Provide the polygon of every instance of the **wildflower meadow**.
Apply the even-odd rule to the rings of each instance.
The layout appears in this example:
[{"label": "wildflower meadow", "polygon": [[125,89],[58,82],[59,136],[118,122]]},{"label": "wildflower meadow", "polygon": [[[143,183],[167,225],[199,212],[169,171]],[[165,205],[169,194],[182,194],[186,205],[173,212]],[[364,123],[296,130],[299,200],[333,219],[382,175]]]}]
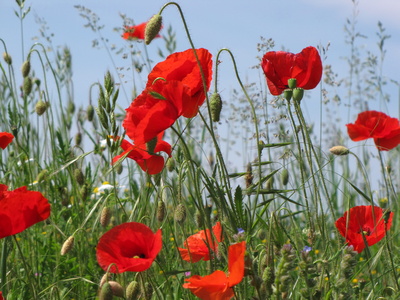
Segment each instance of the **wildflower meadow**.
[{"label": "wildflower meadow", "polygon": [[[399,100],[398,91],[387,94],[386,85],[390,80],[378,71],[385,57],[384,41],[390,38],[381,22],[378,26],[376,55],[371,51],[366,62],[360,63],[359,50],[354,43],[357,33],[346,30],[352,55],[348,58],[349,76],[341,79],[324,60],[329,48],[318,45],[301,44],[293,51],[279,50],[270,39],[260,38],[258,64],[254,68],[260,73],[261,86],[245,81],[237,71],[241,56],[232,49],[223,48],[215,53],[195,43],[181,7],[189,4],[165,3],[151,18],[132,21],[127,14],[121,24],[114,24],[121,43],[128,45],[126,65],[135,81],[130,104],[121,102],[121,83],[114,70],[105,69],[102,81],[87,82],[89,99],[74,99],[73,58],[67,46],[57,49],[53,58],[48,47],[40,40],[29,45],[21,65],[15,63],[16,53],[8,52],[7,40],[0,39],[3,54],[0,64],[0,108],[2,119],[0,126],[0,299],[76,299],[176,299],[228,300],[233,299],[400,299],[399,212],[400,129],[399,112],[393,108]],[[221,78],[226,65],[232,66],[236,89],[228,94]],[[85,27],[98,32],[91,9],[76,5],[76,10],[88,23]],[[24,0],[15,0],[15,11],[22,24],[30,11]],[[183,30],[191,47],[179,48],[174,30]],[[173,10],[183,25],[178,29],[167,25]],[[155,57],[148,56],[155,40],[162,46]],[[311,117],[304,110],[305,103],[318,108]],[[346,123],[340,116],[347,113],[352,121]],[[241,134],[233,133],[236,125],[242,128]],[[246,163],[232,162],[232,156]],[[109,51],[111,57],[120,53]]]}]

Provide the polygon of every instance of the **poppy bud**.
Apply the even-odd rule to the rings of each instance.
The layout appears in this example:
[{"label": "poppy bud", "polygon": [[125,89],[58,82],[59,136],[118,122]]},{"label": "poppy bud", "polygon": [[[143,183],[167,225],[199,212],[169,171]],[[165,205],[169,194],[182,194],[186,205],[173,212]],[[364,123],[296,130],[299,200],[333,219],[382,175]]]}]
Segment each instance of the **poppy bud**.
[{"label": "poppy bud", "polygon": [[62,256],[70,252],[72,249],[74,245],[74,236],[72,235],[65,241],[61,249],[60,253]]},{"label": "poppy bud", "polygon": [[174,217],[175,221],[181,224],[186,220],[186,209],[184,205],[179,203],[175,210]]},{"label": "poppy bud", "polygon": [[120,284],[118,282],[114,281],[108,281],[108,283],[111,287],[111,289],[113,293],[114,296],[122,298],[124,297],[124,290]]},{"label": "poppy bud", "polygon": [[104,207],[102,210],[100,217],[100,224],[104,227],[105,227],[109,224],[111,217],[111,211],[109,207]]},{"label": "poppy bud", "polygon": [[144,295],[146,300],[151,300],[152,296],[154,291],[152,285],[150,283],[146,282],[144,288]]},{"label": "poppy bud", "polygon": [[73,175],[76,182],[81,186],[84,184],[85,180],[85,178],[83,172],[80,170],[82,169],[76,168],[74,171]]},{"label": "poppy bud", "polygon": [[86,112],[87,116],[87,120],[91,122],[92,120],[93,122],[94,114],[94,107],[91,105],[90,104],[87,108]]},{"label": "poppy bud", "polygon": [[161,222],[164,220],[166,213],[166,207],[164,201],[160,200],[159,200],[157,204],[157,219],[160,223]]},{"label": "poppy bud", "polygon": [[384,209],[383,218],[385,222],[386,225],[389,221],[389,219],[391,214],[391,210],[390,209],[386,209],[385,211]]},{"label": "poppy bud", "polygon": [[47,179],[48,175],[48,171],[47,169],[43,169],[37,176],[36,180],[38,181],[36,182],[40,182]]},{"label": "poppy bud", "polygon": [[273,189],[273,185],[275,180],[273,176],[271,176],[266,182],[266,189],[269,190]]},{"label": "poppy bud", "polygon": [[293,94],[293,90],[289,89],[287,89],[283,91],[283,95],[286,100],[289,101],[291,100]]},{"label": "poppy bud", "polygon": [[146,26],[145,31],[145,41],[146,45],[149,45],[152,40],[157,36],[160,31],[162,27],[162,17],[160,14],[156,14],[150,19]]},{"label": "poppy bud", "polygon": [[9,65],[13,64],[12,63],[12,57],[6,52],[3,53],[3,58],[5,62]]},{"label": "poppy bud", "polygon": [[35,111],[39,116],[43,115],[46,110],[47,110],[48,106],[44,101],[40,99],[36,104],[35,107]]},{"label": "poppy bud", "polygon": [[73,114],[75,111],[75,103],[71,100],[69,101],[68,102],[67,109],[70,114]]},{"label": "poppy bud", "polygon": [[28,76],[31,68],[31,65],[29,60],[25,61],[22,65],[21,69],[22,75],[24,78]]},{"label": "poppy bud", "polygon": [[140,290],[140,286],[138,282],[137,281],[133,281],[127,286],[126,291],[126,300],[134,300],[139,298],[138,295],[139,297]]},{"label": "poppy bud", "polygon": [[289,176],[288,170],[287,169],[283,169],[280,175],[281,182],[285,187],[288,184]]},{"label": "poppy bud", "polygon": [[75,143],[78,147],[81,143],[82,141],[82,135],[79,131],[75,136]]},{"label": "poppy bud", "polygon": [[288,80],[288,85],[289,89],[293,89],[297,88],[297,80],[296,78],[292,78]]},{"label": "poppy bud", "polygon": [[335,155],[341,156],[346,155],[350,153],[349,149],[343,146],[338,145],[340,146],[335,146],[329,149],[330,152]]},{"label": "poppy bud", "polygon": [[213,93],[210,99],[210,105],[211,117],[213,122],[219,122],[220,120],[220,115],[222,108],[222,101],[219,93]]},{"label": "poppy bud", "polygon": [[293,99],[296,101],[301,101],[303,97],[304,93],[304,89],[300,88],[295,88],[293,91]]},{"label": "poppy bud", "polygon": [[166,163],[166,169],[170,172],[172,172],[175,168],[175,161],[173,157],[169,157]]},{"label": "poppy bud", "polygon": [[25,77],[24,80],[23,84],[23,88],[24,96],[28,96],[31,93],[33,85],[32,83],[32,79],[29,77]]},{"label": "poppy bud", "polygon": [[121,174],[123,170],[123,168],[122,164],[119,164],[115,167],[117,174]]},{"label": "poppy bud", "polygon": [[101,288],[99,296],[99,300],[112,300],[113,298],[113,292],[111,286],[107,281],[106,284],[105,282]]},{"label": "poppy bud", "polygon": [[200,228],[204,226],[204,218],[202,214],[198,209],[195,214],[195,220],[197,227],[199,227]]}]

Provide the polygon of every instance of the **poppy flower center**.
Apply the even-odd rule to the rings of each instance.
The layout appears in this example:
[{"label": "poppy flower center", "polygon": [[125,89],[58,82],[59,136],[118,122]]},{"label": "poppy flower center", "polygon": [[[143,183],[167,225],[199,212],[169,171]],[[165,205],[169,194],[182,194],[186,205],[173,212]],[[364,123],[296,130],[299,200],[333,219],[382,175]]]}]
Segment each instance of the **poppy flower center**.
[{"label": "poppy flower center", "polygon": [[133,258],[145,258],[146,257],[145,254],[137,254],[139,255],[134,255]]},{"label": "poppy flower center", "polygon": [[371,229],[367,227],[363,227],[359,232],[361,234],[365,236],[370,236],[372,232],[372,231]]}]

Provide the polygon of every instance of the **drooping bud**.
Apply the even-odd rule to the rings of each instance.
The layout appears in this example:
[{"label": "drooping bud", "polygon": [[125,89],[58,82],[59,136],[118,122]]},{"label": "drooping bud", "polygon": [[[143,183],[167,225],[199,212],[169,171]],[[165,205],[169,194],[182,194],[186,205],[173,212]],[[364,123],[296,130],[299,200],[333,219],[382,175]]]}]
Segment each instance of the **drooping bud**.
[{"label": "drooping bud", "polygon": [[149,45],[153,39],[157,36],[160,31],[162,27],[162,17],[160,14],[156,14],[150,19],[146,26],[145,31],[145,41],[146,45]]},{"label": "drooping bud", "polygon": [[41,99],[36,103],[35,107],[35,111],[39,116],[43,115],[46,110],[47,110],[48,106],[46,102],[45,102]]},{"label": "drooping bud", "polygon": [[289,89],[293,89],[297,88],[297,80],[296,78],[292,78],[288,80],[288,85]]},{"label": "drooping bud", "polygon": [[74,171],[73,175],[76,182],[81,186],[85,183],[85,177],[81,169],[77,168]]},{"label": "drooping bud", "polygon": [[111,209],[108,207],[104,207],[102,210],[100,217],[100,224],[104,227],[105,227],[109,224],[111,217]]},{"label": "drooping bud", "polygon": [[268,190],[272,190],[273,188],[274,180],[275,182],[274,176],[271,176],[266,182],[266,189]]},{"label": "drooping bud", "polygon": [[3,58],[5,62],[9,65],[13,64],[12,63],[12,58],[10,54],[6,52],[3,53]]},{"label": "drooping bud", "polygon": [[288,183],[289,179],[289,174],[287,169],[285,169],[287,168],[283,169],[280,175],[281,182],[285,187]]},{"label": "drooping bud", "polygon": [[106,284],[105,282],[101,288],[99,296],[99,300],[112,300],[113,298],[113,292],[111,286],[107,281]]},{"label": "drooping bud", "polygon": [[210,99],[210,105],[211,117],[213,122],[219,122],[220,120],[220,115],[222,108],[222,101],[219,93],[215,92],[216,93],[213,93]]},{"label": "drooping bud", "polygon": [[198,228],[200,228],[204,226],[204,217],[200,211],[198,209],[195,214],[195,221]]},{"label": "drooping bud", "polygon": [[94,114],[94,107],[91,105],[90,104],[87,108],[86,112],[87,114],[87,120],[91,122],[92,120],[93,122]]},{"label": "drooping bud", "polygon": [[61,249],[60,253],[62,256],[70,252],[72,249],[74,245],[74,236],[72,235],[65,241]]},{"label": "drooping bud", "polygon": [[114,281],[108,281],[108,283],[111,287],[111,289],[113,293],[114,296],[122,298],[124,297],[124,290],[120,284],[118,282]]},{"label": "drooping bud", "polygon": [[304,95],[304,89],[300,88],[295,88],[293,91],[293,99],[296,101],[301,101]]},{"label": "drooping bud", "polygon": [[139,297],[140,290],[140,286],[138,282],[137,281],[133,281],[127,286],[126,291],[126,300],[135,300],[139,298],[138,295]]},{"label": "drooping bud", "polygon": [[291,100],[293,94],[293,90],[289,89],[285,89],[287,90],[284,90],[283,95],[286,100],[289,101]]},{"label": "drooping bud", "polygon": [[341,156],[346,155],[350,153],[350,150],[347,148],[343,146],[342,146],[338,145],[340,146],[335,146],[329,149],[330,152],[335,155]]},{"label": "drooping bud", "polygon": [[157,204],[157,219],[160,223],[161,222],[165,219],[166,211],[166,206],[164,202],[165,201],[159,200]]},{"label": "drooping bud", "polygon": [[152,285],[150,283],[146,282],[144,288],[144,294],[145,300],[151,300],[152,296],[154,291]]},{"label": "drooping bud", "polygon": [[71,101],[68,101],[67,109],[70,114],[73,114],[75,111],[75,105],[74,101],[70,100]]},{"label": "drooping bud", "polygon": [[175,221],[181,224],[186,220],[186,209],[184,205],[182,204],[178,204],[176,208],[174,213],[174,217]]},{"label": "drooping bud", "polygon": [[27,96],[31,93],[33,85],[32,83],[32,79],[29,77],[25,77],[23,83],[23,90],[24,96]]},{"label": "drooping bud", "polygon": [[24,78],[28,76],[31,68],[31,65],[29,60],[25,61],[22,65],[21,69],[22,75]]},{"label": "drooping bud", "polygon": [[48,171],[47,169],[43,169],[37,176],[36,180],[38,181],[36,182],[40,182],[47,179],[48,175]]},{"label": "drooping bud", "polygon": [[167,168],[168,172],[172,172],[175,168],[176,162],[175,164],[175,159],[173,157],[169,157],[166,163],[166,170]]},{"label": "drooping bud", "polygon": [[75,143],[78,147],[81,143],[82,141],[82,135],[79,131],[75,136]]}]

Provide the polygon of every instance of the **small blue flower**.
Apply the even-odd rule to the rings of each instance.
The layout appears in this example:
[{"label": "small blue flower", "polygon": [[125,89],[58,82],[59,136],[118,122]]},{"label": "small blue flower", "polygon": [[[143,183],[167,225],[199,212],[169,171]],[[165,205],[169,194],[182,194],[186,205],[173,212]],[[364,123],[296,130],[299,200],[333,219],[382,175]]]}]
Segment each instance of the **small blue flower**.
[{"label": "small blue flower", "polygon": [[245,232],[242,228],[238,228],[238,234],[243,234]]},{"label": "small blue flower", "polygon": [[303,251],[307,253],[311,251],[312,249],[312,247],[306,246],[303,248]]}]

